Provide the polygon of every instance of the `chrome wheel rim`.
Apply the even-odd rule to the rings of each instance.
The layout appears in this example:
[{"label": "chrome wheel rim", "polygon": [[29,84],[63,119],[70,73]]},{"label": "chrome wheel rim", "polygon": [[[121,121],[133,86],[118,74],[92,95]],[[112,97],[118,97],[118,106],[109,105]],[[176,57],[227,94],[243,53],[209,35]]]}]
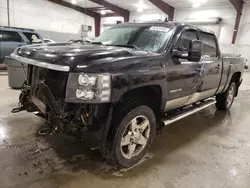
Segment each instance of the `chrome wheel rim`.
[{"label": "chrome wheel rim", "polygon": [[148,119],[144,116],[138,116],[133,119],[130,122],[127,126],[123,133],[123,135],[121,139],[120,146],[121,152],[124,158],[125,157],[126,159],[130,159],[135,156],[140,154],[143,149],[144,149],[148,142],[150,134],[150,123]]},{"label": "chrome wheel rim", "polygon": [[232,103],[234,99],[235,91],[234,87],[231,87],[228,92],[227,101],[227,107],[229,107]]}]

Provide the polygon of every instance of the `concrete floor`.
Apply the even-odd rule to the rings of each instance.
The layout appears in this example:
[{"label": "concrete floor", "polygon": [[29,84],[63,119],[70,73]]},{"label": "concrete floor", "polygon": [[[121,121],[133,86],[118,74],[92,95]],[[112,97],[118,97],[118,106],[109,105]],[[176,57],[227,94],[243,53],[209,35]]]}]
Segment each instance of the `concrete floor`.
[{"label": "concrete floor", "polygon": [[70,138],[58,135],[52,135],[44,137],[35,137],[36,131],[43,124],[42,120],[32,114],[26,112],[22,112],[17,114],[11,114],[10,110],[16,106],[18,97],[20,91],[9,89],[6,74],[0,72],[0,110],[0,187],[33,188],[52,188],[57,187],[64,188],[126,188],[130,187],[143,188],[220,188],[224,187],[229,188],[250,188],[250,82],[250,73],[245,74],[245,79],[239,93],[239,97],[236,100],[230,112],[218,112],[212,107],[169,126],[163,129],[162,133],[156,137],[156,140],[146,160],[141,164],[131,169],[118,170],[112,166],[108,165],[98,152],[89,150],[83,142]]}]

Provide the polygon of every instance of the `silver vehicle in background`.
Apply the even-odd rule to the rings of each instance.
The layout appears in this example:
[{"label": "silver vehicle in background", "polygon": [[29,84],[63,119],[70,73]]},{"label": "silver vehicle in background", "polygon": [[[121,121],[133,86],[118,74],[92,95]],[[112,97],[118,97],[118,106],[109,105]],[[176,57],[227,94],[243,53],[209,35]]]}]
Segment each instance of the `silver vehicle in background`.
[{"label": "silver vehicle in background", "polygon": [[42,43],[43,41],[42,37],[32,29],[21,28],[13,27],[0,26],[0,63],[3,63],[5,57],[11,54],[16,48],[24,45],[33,44]]}]

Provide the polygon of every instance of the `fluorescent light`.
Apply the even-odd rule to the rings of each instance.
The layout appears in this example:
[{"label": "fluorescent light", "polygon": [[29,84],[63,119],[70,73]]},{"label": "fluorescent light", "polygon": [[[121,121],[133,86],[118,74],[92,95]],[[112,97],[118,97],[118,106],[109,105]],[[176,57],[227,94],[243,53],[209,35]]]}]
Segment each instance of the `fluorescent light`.
[{"label": "fluorescent light", "polygon": [[105,15],[107,13],[103,10],[102,9],[100,13],[103,15]]},{"label": "fluorescent light", "polygon": [[138,3],[133,5],[136,6],[139,10],[139,8],[142,9],[148,9],[148,6],[143,3],[145,2],[141,1]]},{"label": "fluorescent light", "polygon": [[199,2],[195,3],[191,6],[194,8],[197,8],[201,6],[201,3]]},{"label": "fluorescent light", "polygon": [[139,7],[137,10],[137,12],[142,12],[143,10],[143,8]]},{"label": "fluorescent light", "polygon": [[71,0],[72,5],[73,4],[76,4],[77,2],[77,0]]}]

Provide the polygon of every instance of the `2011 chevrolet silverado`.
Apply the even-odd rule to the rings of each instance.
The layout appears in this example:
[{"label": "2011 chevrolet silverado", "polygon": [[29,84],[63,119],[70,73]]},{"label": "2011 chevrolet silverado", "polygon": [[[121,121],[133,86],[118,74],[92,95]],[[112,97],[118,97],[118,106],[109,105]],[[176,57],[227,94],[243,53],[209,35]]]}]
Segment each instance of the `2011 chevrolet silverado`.
[{"label": "2011 chevrolet silverado", "polygon": [[80,133],[90,144],[99,148],[103,156],[113,164],[122,167],[129,167],[139,162],[147,152],[154,139],[156,130],[160,128],[215,104],[218,110],[228,110],[231,106],[241,84],[244,67],[243,59],[237,56],[221,54],[215,33],[186,24],[165,22],[155,22],[153,23],[128,23],[120,24],[106,31],[91,43],[86,45],[71,43],[32,45],[21,47],[15,50],[11,57],[28,65],[27,79],[22,89],[19,101],[19,108],[13,109],[13,113],[23,110],[30,112],[37,112],[50,123],[51,127],[55,132],[70,133]]}]

